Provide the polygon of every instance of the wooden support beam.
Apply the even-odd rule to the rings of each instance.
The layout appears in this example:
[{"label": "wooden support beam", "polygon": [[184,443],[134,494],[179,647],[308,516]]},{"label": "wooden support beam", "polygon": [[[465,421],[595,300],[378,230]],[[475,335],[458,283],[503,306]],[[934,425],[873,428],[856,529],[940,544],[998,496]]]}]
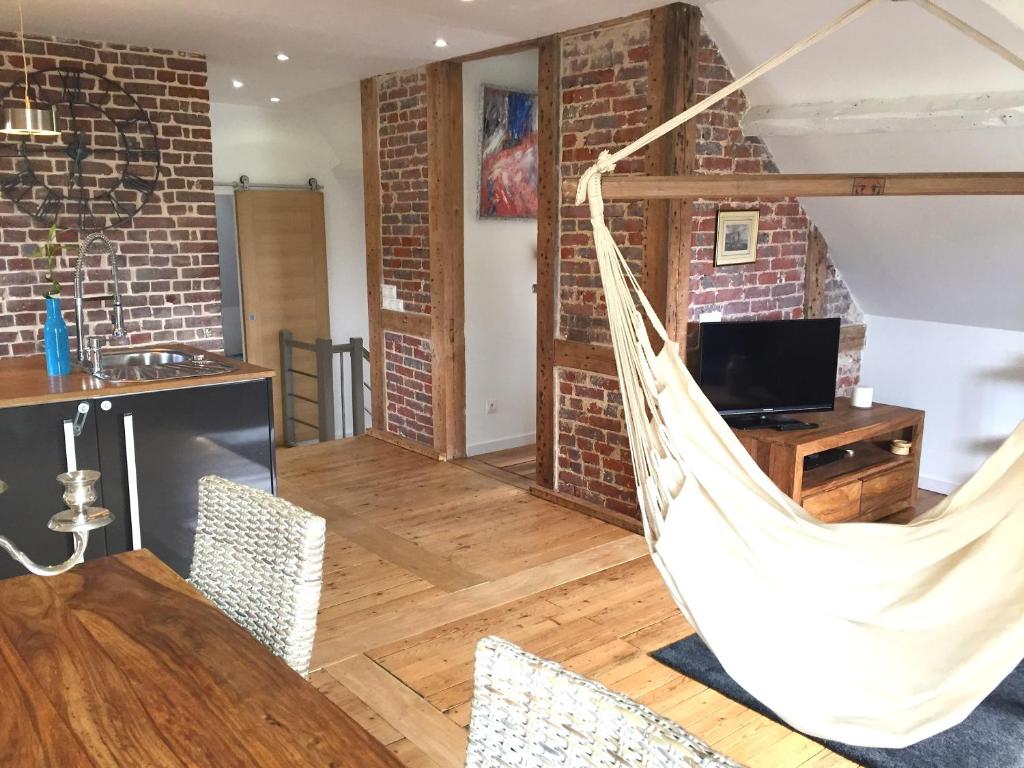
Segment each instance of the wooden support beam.
[{"label": "wooden support beam", "polygon": [[379,146],[379,103],[376,77],[361,81],[361,101],[364,209],[369,336],[366,343],[370,352],[371,414],[373,427],[386,431],[386,420],[385,361],[383,331],[381,323],[382,304],[381,291],[383,265],[382,256],[381,185]]},{"label": "wooden support beam", "polygon": [[1024,173],[1005,172],[987,173],[968,173],[872,174],[791,174],[741,175],[735,174],[663,177],[609,176],[602,181],[605,199],[652,199],[798,197],[891,196],[1024,195]]},{"label": "wooden support beam", "polygon": [[[648,297],[672,338],[684,338],[687,313],[693,213],[693,200],[648,200],[645,212],[645,253],[641,282]],[[695,90],[701,14],[698,8],[678,2],[651,10],[648,77],[648,129],[652,129],[696,103]],[[647,175],[688,175],[694,172],[696,161],[696,121],[690,121],[674,131],[667,140],[654,143],[647,150],[645,163]]]},{"label": "wooden support beam", "polygon": [[538,113],[538,206],[537,229],[536,431],[537,483],[550,488],[554,487],[555,469],[555,423],[556,403],[554,343],[557,331],[558,281],[558,245],[560,193],[559,142],[561,45],[559,36],[555,35],[542,39],[539,46]]},{"label": "wooden support beam", "polygon": [[984,93],[855,100],[840,102],[752,106],[742,118],[744,135],[759,136],[851,135],[873,133],[923,132],[1015,128],[1024,128],[1024,91]]},{"label": "wooden support beam", "polygon": [[809,232],[806,259],[804,297],[804,317],[809,318],[824,318],[825,293],[828,275],[828,246],[818,227],[811,227]]},{"label": "wooden support beam", "polygon": [[589,344],[558,339],[554,343],[555,364],[559,367],[571,368],[613,376],[618,375],[612,347],[605,345]]},{"label": "wooden support beam", "polygon": [[427,66],[428,177],[431,293],[432,394],[435,451],[444,458],[456,458],[465,455],[465,366],[464,291],[463,118],[462,65],[457,62],[437,62]]},{"label": "wooden support beam", "polygon": [[432,334],[432,320],[430,315],[416,313],[400,312],[392,310],[382,310],[380,323],[383,330],[410,335],[416,337],[430,339]]},{"label": "wooden support beam", "polygon": [[535,484],[528,489],[532,495],[563,507],[574,510],[635,533],[642,534],[643,530],[642,522],[634,517],[608,509],[588,501]]},{"label": "wooden support beam", "polygon": [[840,333],[840,341],[839,348],[840,352],[857,351],[862,350],[866,344],[866,325],[862,324],[842,326]]}]

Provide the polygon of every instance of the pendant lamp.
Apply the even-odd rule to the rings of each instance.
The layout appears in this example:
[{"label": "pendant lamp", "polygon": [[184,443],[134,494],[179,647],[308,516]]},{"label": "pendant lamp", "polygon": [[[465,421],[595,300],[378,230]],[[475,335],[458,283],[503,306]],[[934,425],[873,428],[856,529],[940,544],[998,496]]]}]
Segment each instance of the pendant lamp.
[{"label": "pendant lamp", "polygon": [[26,51],[22,2],[18,0],[19,25],[24,73],[24,105],[19,107],[3,108],[3,126],[0,131],[5,134],[16,136],[59,136],[60,132],[56,127],[56,121],[52,107],[41,108],[33,105],[30,96],[30,88],[27,56]]}]

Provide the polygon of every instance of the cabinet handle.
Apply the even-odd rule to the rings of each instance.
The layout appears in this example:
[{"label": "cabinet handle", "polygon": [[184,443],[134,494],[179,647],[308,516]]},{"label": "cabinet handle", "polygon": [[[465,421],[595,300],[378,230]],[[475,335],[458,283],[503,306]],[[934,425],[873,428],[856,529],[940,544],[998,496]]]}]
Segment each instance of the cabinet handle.
[{"label": "cabinet handle", "polygon": [[75,439],[82,434],[90,408],[89,403],[83,402],[77,406],[76,416],[72,419],[64,419],[63,424],[67,470],[69,473],[77,470],[77,460]]},{"label": "cabinet handle", "polygon": [[77,461],[75,441],[75,431],[73,419],[64,419],[63,424],[64,439],[66,458],[67,472],[73,472],[77,470]]},{"label": "cabinet handle", "polygon": [[125,413],[123,417],[127,478],[128,488],[129,516],[132,550],[142,549],[138,488],[134,426],[133,413]]}]

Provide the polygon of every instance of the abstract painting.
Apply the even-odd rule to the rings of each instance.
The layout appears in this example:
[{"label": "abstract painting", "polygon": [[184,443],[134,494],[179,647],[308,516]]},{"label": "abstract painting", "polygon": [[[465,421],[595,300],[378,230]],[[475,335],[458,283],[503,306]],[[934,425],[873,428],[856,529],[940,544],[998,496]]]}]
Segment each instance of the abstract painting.
[{"label": "abstract painting", "polygon": [[516,219],[537,217],[538,150],[537,145],[537,94],[503,88],[483,86],[479,206],[480,218]]}]

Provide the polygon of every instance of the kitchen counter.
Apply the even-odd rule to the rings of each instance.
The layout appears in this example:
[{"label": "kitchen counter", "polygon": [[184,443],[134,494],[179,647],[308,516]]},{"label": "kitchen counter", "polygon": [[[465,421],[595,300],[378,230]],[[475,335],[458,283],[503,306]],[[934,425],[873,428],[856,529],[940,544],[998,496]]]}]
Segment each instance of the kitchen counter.
[{"label": "kitchen counter", "polygon": [[79,370],[62,377],[49,377],[46,373],[45,359],[41,355],[0,359],[0,409],[21,406],[72,401],[86,397],[119,396],[158,391],[182,389],[271,378],[273,371],[182,344],[161,344],[156,346],[203,354],[209,359],[232,364],[237,368],[229,373],[183,378],[120,383],[102,380]]}]

